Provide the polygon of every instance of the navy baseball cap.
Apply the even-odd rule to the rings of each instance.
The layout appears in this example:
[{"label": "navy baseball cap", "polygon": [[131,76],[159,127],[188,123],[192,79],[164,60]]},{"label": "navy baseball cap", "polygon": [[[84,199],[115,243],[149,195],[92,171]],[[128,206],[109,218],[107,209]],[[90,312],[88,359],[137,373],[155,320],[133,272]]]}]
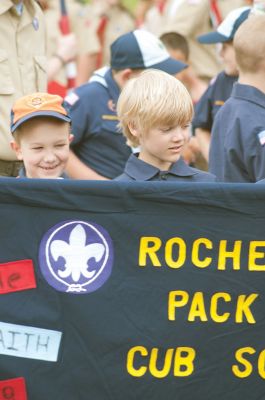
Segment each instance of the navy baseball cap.
[{"label": "navy baseball cap", "polygon": [[144,30],[137,29],[121,36],[112,43],[111,48],[111,68],[118,70],[129,68],[134,69],[143,69],[152,68],[164,71],[170,74],[174,74],[178,73],[189,66],[182,62],[171,58],[164,45],[156,36]]},{"label": "navy baseball cap", "polygon": [[201,35],[197,38],[200,43],[207,44],[222,43],[232,41],[237,30],[242,23],[248,18],[251,8],[252,7],[241,7],[231,11],[226,17],[223,21],[218,27],[216,31]]}]

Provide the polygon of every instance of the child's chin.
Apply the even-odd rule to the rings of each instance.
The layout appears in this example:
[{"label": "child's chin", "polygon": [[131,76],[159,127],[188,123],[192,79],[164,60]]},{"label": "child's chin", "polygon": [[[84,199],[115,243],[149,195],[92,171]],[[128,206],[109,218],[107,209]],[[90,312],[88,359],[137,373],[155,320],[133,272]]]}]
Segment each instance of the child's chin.
[{"label": "child's chin", "polygon": [[37,175],[39,175],[38,178],[47,179],[56,179],[60,178],[63,172],[63,171],[56,169],[58,170],[52,171],[42,171]]}]

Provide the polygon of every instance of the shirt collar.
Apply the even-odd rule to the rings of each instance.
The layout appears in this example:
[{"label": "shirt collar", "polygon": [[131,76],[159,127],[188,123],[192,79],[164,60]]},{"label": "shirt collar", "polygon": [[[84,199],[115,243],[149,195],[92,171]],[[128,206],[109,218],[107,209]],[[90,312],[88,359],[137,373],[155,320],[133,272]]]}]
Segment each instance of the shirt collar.
[{"label": "shirt collar", "polygon": [[18,15],[21,16],[23,11],[23,2],[21,2],[19,3],[14,6]]},{"label": "shirt collar", "polygon": [[13,7],[14,7],[14,3],[10,0],[1,0],[0,3],[0,15],[3,14]]},{"label": "shirt collar", "polygon": [[239,98],[247,100],[249,102],[255,103],[265,108],[265,94],[254,86],[247,85],[245,84],[241,84],[237,82],[237,83],[234,84],[231,95],[235,98]]},{"label": "shirt collar", "polygon": [[183,177],[195,175],[196,172],[187,165],[181,157],[176,163],[174,163],[169,171],[161,171],[157,168],[143,161],[138,158],[138,154],[131,154],[126,164],[125,169],[125,173],[131,177],[136,180],[142,180],[147,181],[162,173],[165,175],[171,174],[172,175]]},{"label": "shirt collar", "polygon": [[110,70],[109,68],[105,75],[105,79],[108,85],[110,95],[112,99],[116,104],[120,93],[120,89],[113,77],[111,68]]},{"label": "shirt collar", "polygon": [[[27,178],[25,168],[26,167],[22,167],[19,171],[18,177],[21,178]],[[58,179],[63,178],[64,179],[68,178],[67,174],[63,172],[61,176],[56,179]]]}]

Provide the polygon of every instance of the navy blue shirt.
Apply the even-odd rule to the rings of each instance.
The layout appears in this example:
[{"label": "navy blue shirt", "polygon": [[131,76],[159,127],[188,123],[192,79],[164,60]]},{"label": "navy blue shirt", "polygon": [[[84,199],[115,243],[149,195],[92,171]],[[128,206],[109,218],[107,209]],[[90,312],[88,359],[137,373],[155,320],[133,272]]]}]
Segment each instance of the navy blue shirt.
[{"label": "navy blue shirt", "polygon": [[[26,178],[28,179],[27,175],[26,177],[26,172],[25,167],[22,167],[19,171],[19,176],[18,174],[17,178]],[[59,177],[57,179],[61,178],[65,179],[66,178],[70,179],[69,178],[66,174],[67,173],[64,173]],[[43,178],[38,178],[41,179]],[[48,177],[47,179],[49,179]]]},{"label": "navy blue shirt", "polygon": [[188,166],[181,158],[175,163],[171,166],[170,170],[166,171],[162,171],[138,158],[136,154],[132,154],[128,160],[125,167],[124,173],[114,180],[121,181],[174,181],[185,182],[212,182],[216,181],[216,177],[208,172],[201,171],[195,168]]},{"label": "navy blue shirt", "polygon": [[116,111],[116,104],[120,93],[120,89],[114,80],[110,68],[105,67],[95,73],[89,82],[76,89],[64,99],[69,108],[69,113],[72,120],[72,131],[74,138],[71,147],[74,152],[80,160],[98,173],[106,177],[111,179],[122,173],[126,162],[131,153],[131,149],[126,144],[126,140],[117,126],[118,122]]},{"label": "navy blue shirt", "polygon": [[210,147],[209,168],[210,172],[216,175],[218,180],[225,182],[255,182],[265,178],[265,93],[252,86],[236,83],[233,88],[231,96],[216,116],[212,131],[212,138]]},{"label": "navy blue shirt", "polygon": [[195,114],[193,119],[192,124],[193,129],[199,128],[211,131],[214,119],[216,114],[230,96],[233,88],[233,84],[237,81],[238,77],[226,75],[224,72],[220,72],[212,81],[205,92],[202,96],[198,102],[195,107]]}]

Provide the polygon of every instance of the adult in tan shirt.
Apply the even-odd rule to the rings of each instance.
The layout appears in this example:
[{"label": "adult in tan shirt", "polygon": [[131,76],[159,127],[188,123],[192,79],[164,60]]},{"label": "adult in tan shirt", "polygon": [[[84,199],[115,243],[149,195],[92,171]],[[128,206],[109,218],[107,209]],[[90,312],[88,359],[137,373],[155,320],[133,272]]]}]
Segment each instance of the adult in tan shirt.
[{"label": "adult in tan shirt", "polygon": [[[196,74],[202,79],[208,81],[218,73],[222,67],[221,62],[218,57],[216,46],[212,45],[208,46],[200,44],[197,40],[197,37],[202,34],[214,29],[214,25],[216,17],[212,11],[210,4],[211,0],[167,0],[160,26],[158,34],[175,31],[184,36],[189,41],[190,55],[190,62]],[[227,14],[233,9],[246,5],[247,0],[217,0],[216,3],[221,19],[224,19]],[[155,20],[153,15],[152,20]],[[148,13],[147,18],[148,21]]]},{"label": "adult in tan shirt", "polygon": [[89,33],[85,40],[88,46],[90,47],[88,56],[83,58],[82,69],[84,73],[83,81],[87,80],[95,70],[105,65],[109,65],[110,61],[110,46],[118,37],[126,33],[135,29],[135,23],[134,19],[126,8],[122,4],[122,0],[92,0],[91,3],[85,6],[85,13],[86,23],[89,28]]},{"label": "adult in tan shirt", "polygon": [[[92,47],[93,52],[98,52],[98,45],[93,45],[93,39],[90,39],[90,28],[87,23],[86,18],[86,11],[82,5],[76,0],[66,0],[66,5],[70,23],[71,32],[75,35],[77,46],[75,59],[77,71],[76,84],[79,85],[87,81],[83,77],[84,73],[81,60],[85,56],[90,52]],[[58,39],[62,39],[62,34],[60,30],[59,24],[61,13],[59,0],[42,0],[42,4],[44,5],[44,12],[46,25],[47,43],[47,56],[50,61],[53,55],[57,53]],[[67,85],[66,66],[62,64],[60,70],[53,79],[53,80],[64,87]],[[90,8],[89,4],[87,8]]]},{"label": "adult in tan shirt", "polygon": [[32,92],[45,91],[47,86],[45,46],[45,35],[44,18],[41,10],[38,4],[33,0],[26,0],[22,1],[12,0],[0,0],[0,116],[0,176],[17,176],[19,165],[15,153],[11,150],[10,143],[11,136],[10,131],[10,111],[13,104],[16,99]]}]

